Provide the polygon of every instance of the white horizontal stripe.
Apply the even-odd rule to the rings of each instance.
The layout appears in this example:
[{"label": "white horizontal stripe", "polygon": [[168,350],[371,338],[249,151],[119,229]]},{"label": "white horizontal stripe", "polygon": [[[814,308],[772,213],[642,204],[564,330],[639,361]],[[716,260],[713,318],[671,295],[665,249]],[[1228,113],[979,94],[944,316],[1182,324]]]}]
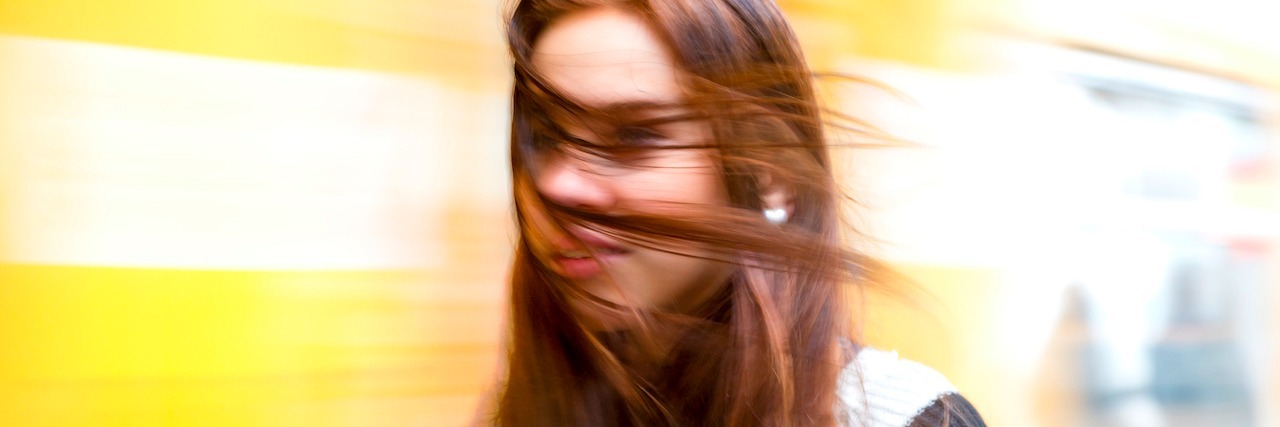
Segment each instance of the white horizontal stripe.
[{"label": "white horizontal stripe", "polygon": [[0,257],[8,262],[230,269],[395,268],[442,263],[442,238],[447,201],[469,193],[505,193],[505,182],[466,182],[471,170],[480,169],[489,177],[503,177],[500,155],[476,165],[476,145],[502,147],[506,99],[462,93],[422,79],[374,72],[237,60],[88,43],[7,36],[0,37],[0,204]]}]

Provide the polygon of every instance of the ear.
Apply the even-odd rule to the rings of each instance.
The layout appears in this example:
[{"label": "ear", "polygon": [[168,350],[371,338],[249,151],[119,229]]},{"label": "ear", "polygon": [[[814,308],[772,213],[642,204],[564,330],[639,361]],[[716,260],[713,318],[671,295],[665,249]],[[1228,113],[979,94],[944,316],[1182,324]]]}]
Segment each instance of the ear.
[{"label": "ear", "polygon": [[767,173],[762,173],[758,181],[758,188],[763,209],[776,209],[780,208],[784,209],[788,217],[792,217],[795,209],[793,192],[791,186],[779,181],[773,179],[772,175]]}]

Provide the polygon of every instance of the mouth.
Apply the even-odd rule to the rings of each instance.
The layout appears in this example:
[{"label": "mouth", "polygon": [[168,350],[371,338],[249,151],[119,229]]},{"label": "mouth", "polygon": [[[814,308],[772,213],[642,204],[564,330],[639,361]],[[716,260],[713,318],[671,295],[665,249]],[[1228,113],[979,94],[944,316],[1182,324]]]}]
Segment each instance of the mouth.
[{"label": "mouth", "polygon": [[571,280],[583,280],[592,278],[603,273],[604,265],[615,261],[629,253],[624,248],[596,236],[579,233],[574,233],[578,240],[587,247],[578,246],[576,242],[563,241],[556,244],[557,250],[553,255],[554,263],[553,269],[562,276]]}]

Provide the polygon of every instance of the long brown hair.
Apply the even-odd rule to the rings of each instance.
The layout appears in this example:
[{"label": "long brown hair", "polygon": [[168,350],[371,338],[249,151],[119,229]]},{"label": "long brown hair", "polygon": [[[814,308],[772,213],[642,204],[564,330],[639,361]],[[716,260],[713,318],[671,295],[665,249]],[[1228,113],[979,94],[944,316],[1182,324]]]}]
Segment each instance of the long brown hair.
[{"label": "long brown hair", "polygon": [[[504,426],[702,425],[825,426],[838,424],[837,380],[850,358],[854,337],[846,292],[870,269],[868,260],[841,247],[838,190],[831,172],[820,111],[808,69],[792,31],[775,5],[770,0],[521,0],[513,6],[507,30],[514,66],[511,166],[520,234],[511,279],[511,315],[507,370],[493,423]],[[660,216],[559,205],[536,192],[531,177],[541,151],[577,143],[573,150],[607,158],[623,148],[583,144],[560,136],[545,112],[556,108],[574,115],[608,118],[609,113],[577,104],[546,83],[531,65],[534,41],[555,20],[569,13],[602,6],[616,7],[643,19],[669,48],[685,75],[686,104],[694,113],[670,120],[706,120],[713,139],[698,147],[712,153],[731,206],[685,207],[685,214]],[[712,250],[698,255],[732,263],[734,271],[719,292],[697,309],[681,313],[614,305],[586,294],[536,260],[535,248],[543,237],[530,220],[534,214],[549,216],[560,224],[574,224],[646,247],[675,251],[683,242]],[[771,225],[761,217],[761,176],[790,190],[795,212],[784,226]],[[625,318],[629,327],[602,330],[591,326],[591,317],[612,315]]]}]

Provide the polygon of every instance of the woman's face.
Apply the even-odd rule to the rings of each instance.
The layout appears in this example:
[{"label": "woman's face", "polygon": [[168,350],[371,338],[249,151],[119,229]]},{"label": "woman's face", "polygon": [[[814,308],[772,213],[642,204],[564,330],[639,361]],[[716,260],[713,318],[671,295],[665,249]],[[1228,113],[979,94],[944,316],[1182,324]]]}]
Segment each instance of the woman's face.
[{"label": "woman's face", "polygon": [[[658,215],[679,215],[680,205],[727,206],[727,198],[715,164],[705,150],[692,149],[646,150],[642,148],[708,143],[712,135],[708,124],[701,121],[675,121],[653,126],[615,126],[547,111],[552,122],[571,137],[593,144],[621,144],[641,148],[622,159],[600,160],[579,154],[554,152],[540,157],[532,169],[537,192],[559,204],[608,212],[634,211]],[[681,71],[654,32],[635,16],[613,8],[601,7],[565,15],[552,23],[534,43],[533,68],[568,99],[592,109],[617,113],[623,119],[641,120],[682,114]],[[703,253],[695,246],[673,244],[668,248],[681,254],[641,247],[570,224],[554,227],[545,213],[534,212],[529,215],[537,229],[548,236],[549,245],[533,248],[542,262],[592,295],[617,304],[635,304],[680,310],[696,304],[723,284],[731,271],[727,264],[691,256]]]}]

